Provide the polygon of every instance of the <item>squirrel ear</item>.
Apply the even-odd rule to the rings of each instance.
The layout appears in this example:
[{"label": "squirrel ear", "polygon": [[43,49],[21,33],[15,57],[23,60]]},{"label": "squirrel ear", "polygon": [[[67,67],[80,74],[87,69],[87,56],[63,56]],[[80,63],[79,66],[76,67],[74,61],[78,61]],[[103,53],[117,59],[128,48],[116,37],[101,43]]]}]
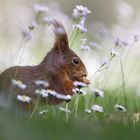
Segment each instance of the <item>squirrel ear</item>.
[{"label": "squirrel ear", "polygon": [[58,37],[55,42],[54,48],[60,52],[66,52],[69,48],[67,36],[63,36],[65,35],[61,36],[62,37],[58,39]]},{"label": "squirrel ear", "polygon": [[53,30],[56,38],[55,41],[54,48],[60,51],[60,52],[64,52],[69,49],[68,39],[66,31],[62,23],[57,21],[56,19],[52,19],[50,23],[52,26],[53,24]]}]

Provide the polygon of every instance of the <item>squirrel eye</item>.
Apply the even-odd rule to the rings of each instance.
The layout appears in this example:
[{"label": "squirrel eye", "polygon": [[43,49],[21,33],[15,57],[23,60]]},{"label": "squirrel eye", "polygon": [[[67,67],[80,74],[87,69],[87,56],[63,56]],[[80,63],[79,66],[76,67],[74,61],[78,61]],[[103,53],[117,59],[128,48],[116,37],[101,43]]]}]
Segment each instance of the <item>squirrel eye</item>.
[{"label": "squirrel eye", "polygon": [[79,65],[79,59],[76,57],[75,56],[72,60],[72,63],[77,65],[78,63]]}]

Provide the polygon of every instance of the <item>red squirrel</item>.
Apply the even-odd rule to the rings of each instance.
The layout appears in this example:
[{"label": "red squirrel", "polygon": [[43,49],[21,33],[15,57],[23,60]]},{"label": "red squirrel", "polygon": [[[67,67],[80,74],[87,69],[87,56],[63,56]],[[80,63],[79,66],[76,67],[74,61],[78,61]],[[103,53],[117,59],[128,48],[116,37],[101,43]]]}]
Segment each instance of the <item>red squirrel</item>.
[{"label": "red squirrel", "polygon": [[[66,31],[62,23],[54,19],[54,20],[50,21],[51,26],[52,25],[55,36],[55,42],[53,47],[51,50],[45,57],[41,63],[35,66],[17,66],[11,67],[5,71],[0,75],[0,89],[1,93],[8,94],[6,93],[12,94],[15,99],[17,95],[25,95],[31,97],[32,101],[32,104],[35,104],[37,99],[35,92],[38,89],[50,89],[59,93],[67,95],[73,95],[73,90],[74,86],[73,82],[76,81],[82,82],[88,84],[89,84],[89,80],[86,79],[87,73],[86,67],[85,66],[81,60],[73,50],[69,48],[69,46],[68,39]],[[22,81],[26,86],[26,88],[22,89],[15,86],[11,84],[13,79]],[[58,99],[52,96],[48,97],[47,102],[51,104],[57,104],[63,102],[63,100],[62,99]],[[38,80],[43,80],[48,82],[48,86],[47,88],[42,85],[36,85],[34,82]]]}]

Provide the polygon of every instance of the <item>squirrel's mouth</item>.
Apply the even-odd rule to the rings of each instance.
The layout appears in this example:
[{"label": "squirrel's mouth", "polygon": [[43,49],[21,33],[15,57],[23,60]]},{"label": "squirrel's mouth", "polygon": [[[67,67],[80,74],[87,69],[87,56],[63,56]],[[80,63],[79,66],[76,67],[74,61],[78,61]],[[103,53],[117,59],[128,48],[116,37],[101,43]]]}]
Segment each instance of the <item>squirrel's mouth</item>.
[{"label": "squirrel's mouth", "polygon": [[90,79],[89,81],[86,77],[82,77],[80,80],[80,81],[89,85],[90,83]]},{"label": "squirrel's mouth", "polygon": [[85,75],[83,76],[78,77],[80,76],[73,76],[71,80],[76,81],[82,82],[87,84],[88,86],[90,84],[90,80],[87,79]]}]

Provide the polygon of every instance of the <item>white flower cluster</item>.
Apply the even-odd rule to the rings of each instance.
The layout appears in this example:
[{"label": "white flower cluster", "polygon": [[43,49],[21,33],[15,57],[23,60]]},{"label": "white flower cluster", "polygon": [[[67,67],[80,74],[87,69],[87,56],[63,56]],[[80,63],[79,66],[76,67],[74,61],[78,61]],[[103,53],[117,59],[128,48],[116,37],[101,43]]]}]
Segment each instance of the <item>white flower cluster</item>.
[{"label": "white flower cluster", "polygon": [[76,5],[76,7],[73,11],[73,17],[77,18],[81,17],[86,16],[90,13],[92,12],[88,9],[88,8],[81,5]]},{"label": "white flower cluster", "polygon": [[46,81],[42,80],[36,80],[35,83],[37,86],[41,86],[48,87],[49,85],[50,84]]},{"label": "white flower cluster", "polygon": [[42,96],[43,98],[47,98],[49,96],[47,91],[44,89],[40,89],[42,90],[35,90],[35,94]]},{"label": "white flower cluster", "polygon": [[82,32],[83,33],[87,32],[87,28],[85,26],[85,22],[87,18],[87,15],[92,12],[88,10],[88,8],[81,5],[77,5],[75,9],[73,11],[73,17],[78,18],[80,17],[81,19],[79,24],[77,24],[73,25],[74,30],[75,28]]},{"label": "white flower cluster", "polygon": [[116,37],[114,40],[114,45],[115,43],[116,47],[120,47],[121,48],[129,45],[133,43],[133,42],[130,38],[131,41],[130,42],[119,39],[121,38]]},{"label": "white flower cluster", "polygon": [[81,23],[79,24],[75,24],[73,25],[73,29],[77,29],[83,33],[86,33],[87,32],[87,28],[83,25]]},{"label": "white flower cluster", "polygon": [[72,93],[74,93],[86,95],[86,92],[80,88],[84,88],[87,87],[87,84],[82,82],[76,81],[73,83],[75,87],[72,91],[74,92]]},{"label": "white flower cluster", "polygon": [[83,43],[81,44],[86,44],[87,40],[86,38],[83,38],[79,40]]},{"label": "white flower cluster", "polygon": [[87,84],[82,82],[76,81],[73,83],[74,85],[75,86],[80,89],[80,88],[87,87]]},{"label": "white flower cluster", "polygon": [[32,23],[28,26],[30,27],[28,27],[30,31],[31,31],[38,26],[36,21],[32,21]]},{"label": "white flower cluster", "polygon": [[72,93],[83,94],[81,95],[86,95],[86,92],[83,90],[78,88],[74,88],[72,91],[74,92]]},{"label": "white flower cluster", "polygon": [[90,51],[90,48],[87,44],[86,46],[87,39],[83,38],[85,39],[81,39],[82,43],[82,45],[80,47],[82,51]]},{"label": "white flower cluster", "polygon": [[102,25],[99,29],[98,32],[98,34],[94,36],[98,37],[96,38],[101,38],[102,36],[102,38],[106,37],[110,37],[110,33],[108,29]]},{"label": "white flower cluster", "polygon": [[81,45],[80,47],[82,51],[90,51],[90,47],[87,45]]},{"label": "white flower cluster", "polygon": [[85,109],[84,111],[89,114],[93,112],[89,109]]},{"label": "white flower cluster", "polygon": [[23,81],[18,80],[14,80],[13,78],[12,83],[12,85],[16,86],[21,89],[25,89],[27,86],[26,85],[21,82]]},{"label": "white flower cluster", "polygon": [[116,50],[115,51],[112,47],[111,54],[112,57],[119,56],[119,54]]},{"label": "white flower cluster", "polygon": [[28,41],[32,39],[32,32],[30,32],[26,30],[22,30],[21,35],[22,33],[23,38],[24,38]]},{"label": "white flower cluster", "polygon": [[40,95],[45,98],[46,98],[50,95],[58,99],[60,99],[64,100],[68,102],[69,101],[71,101],[71,97],[72,96],[68,95],[61,94],[49,89],[46,90],[44,89],[40,90],[36,90],[35,93],[35,94]]},{"label": "white flower cluster", "polygon": [[49,8],[48,7],[41,4],[35,4],[34,7],[34,11],[38,13],[42,13],[50,11],[49,10]]},{"label": "white flower cluster", "polygon": [[93,91],[95,95],[95,97],[99,97],[103,98],[104,96],[104,92],[98,89],[93,89]]},{"label": "white flower cluster", "polygon": [[44,16],[43,20],[45,23],[50,25],[51,24],[55,22],[55,20],[53,18],[45,17]]},{"label": "white flower cluster", "polygon": [[32,99],[31,98],[31,97],[24,95],[17,95],[17,100],[22,102],[25,103],[30,103]]},{"label": "white flower cluster", "polygon": [[127,111],[126,108],[120,105],[116,104],[114,107],[116,111],[122,112],[126,112]]},{"label": "white flower cluster", "polygon": [[96,105],[94,105],[90,108],[94,111],[97,112],[104,112],[104,110],[102,106]]},{"label": "white flower cluster", "polygon": [[48,110],[41,110],[40,112],[39,110],[39,115],[43,115],[47,113],[48,112],[50,111]]},{"label": "white flower cluster", "polygon": [[67,102],[71,101],[71,95],[67,95],[59,94],[60,93],[56,94],[56,96],[55,97],[59,99],[65,100]]},{"label": "white flower cluster", "polygon": [[140,35],[139,34],[135,34],[134,37],[134,42],[135,42],[139,41],[140,37]]},{"label": "white flower cluster", "polygon": [[[92,105],[91,109],[85,109],[85,112],[90,114],[92,112],[90,111],[99,112],[101,113],[105,111],[104,110],[102,106],[95,104],[93,105]],[[116,104],[114,107],[116,111],[122,112],[126,112],[127,111],[126,108],[120,105]]]},{"label": "white flower cluster", "polygon": [[104,67],[108,68],[110,64],[109,65],[109,60],[105,59],[103,61],[102,59],[101,66],[102,67],[106,66]]},{"label": "white flower cluster", "polygon": [[97,42],[90,42],[89,45],[94,48],[98,50],[101,50],[102,49],[102,45],[101,47]]}]

